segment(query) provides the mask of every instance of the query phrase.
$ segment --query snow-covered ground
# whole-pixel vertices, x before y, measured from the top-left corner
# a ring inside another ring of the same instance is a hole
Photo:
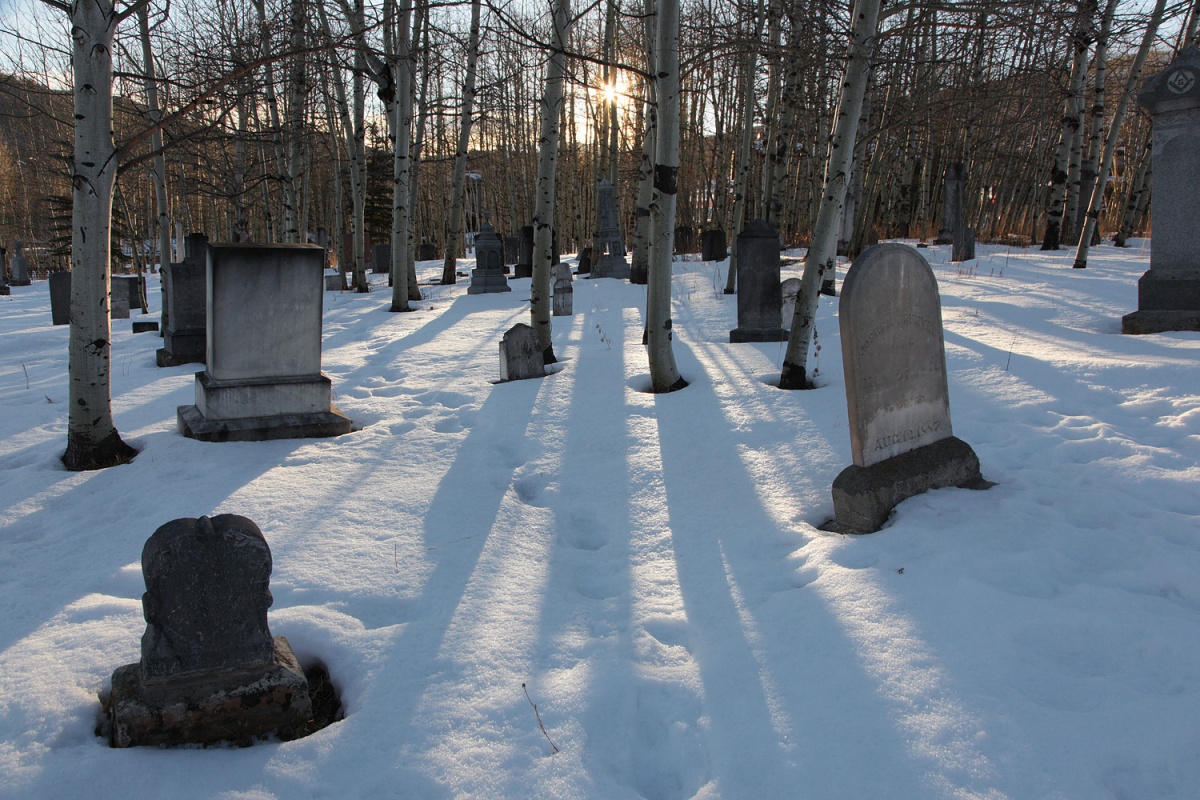
[[[553,320],[559,371],[544,380],[497,384],[500,334],[528,317],[529,280],[513,280],[511,294],[467,296],[467,284],[429,287],[417,313],[388,314],[389,292],[325,294],[324,363],[340,407],[360,429],[338,439],[206,444],[175,433],[175,406],[192,402],[194,365],[157,369],[158,337],[114,322],[112,376],[117,427],[142,453],[129,465],[84,475],[64,472],[67,327],[52,327],[46,282],[18,288],[0,301],[0,790],[3,798],[802,798],[1196,798],[1200,783],[1200,333],[1121,336],[1119,316],[1136,309],[1136,280],[1148,266],[1148,243],[1093,249],[1087,271],[1071,270],[1073,252],[981,246],[978,261],[949,265],[947,247],[926,249],[942,291],[954,432],[977,450],[990,491],[940,490],[904,502],[881,533],[850,538],[817,530],[832,514],[831,481],[850,460],[835,300],[821,299],[817,391],[775,389],[784,344],[729,344],[737,310],[719,263],[677,262],[674,287],[675,353],[688,389],[651,396],[641,335],[645,288],[612,280],[576,281],[573,317]],[[324,662],[342,693],[346,718],[304,740],[243,748],[112,750],[94,735],[100,694],[115,667],[138,660],[142,629],[140,551],[147,536],[171,518],[241,513],[262,527],[274,554],[272,633],[287,637],[303,663]],[[440,264],[422,263],[422,280],[435,280]],[[160,301],[156,278],[150,280],[152,317]]]

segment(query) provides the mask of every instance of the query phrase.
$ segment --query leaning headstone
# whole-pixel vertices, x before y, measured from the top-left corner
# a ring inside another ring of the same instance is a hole
[[[391,243],[385,243],[383,244],[374,244],[372,254],[372,273],[390,273],[391,265]]]
[[[922,256],[908,245],[891,243],[870,247],[855,260],[843,283],[839,314],[853,465],[840,472],[833,484],[835,518],[826,528],[847,533],[869,533],[880,529],[893,508],[903,500],[931,489],[945,487],[986,488],[977,457],[969,445],[952,435],[939,294],[933,272]]]
[[[801,278],[790,278],[781,282],[780,286],[781,298],[781,321],[783,326],[790,329],[793,321],[797,299],[802,283]]]
[[[569,266],[562,263],[552,266],[553,280],[552,316],[573,316],[573,289],[572,274]]]
[[[780,252],[778,246],[778,235],[764,220],[754,220],[747,224],[738,238],[738,277],[737,310],[738,327],[730,331],[730,343],[787,341],[788,333],[782,326],[780,276]]]
[[[545,365],[543,353],[539,347],[536,334],[530,326],[523,323],[518,323],[505,333],[499,346],[500,358],[500,382],[545,377]]]
[[[501,238],[487,220],[487,215],[485,211],[485,220],[475,238],[476,266],[472,271],[472,280],[467,294],[499,293],[512,291],[503,272],[503,244]]]
[[[266,613],[273,600],[268,586],[272,563],[269,547],[259,528],[246,517],[228,514],[211,517],[176,519],[158,528],[145,544],[141,560],[146,589],[142,599],[146,628],[141,643],[141,661],[118,668],[112,675],[112,693],[108,707],[110,744],[117,747],[205,744],[221,741],[251,742],[256,737],[296,738],[313,713],[307,681],[285,637],[271,636]]]
[[[952,244],[952,254],[951,261],[958,262],[973,260],[975,256],[975,231],[973,227],[960,226],[954,233]]]
[[[183,435],[206,441],[252,441],[272,439],[337,436],[351,431],[353,424],[332,405],[332,383],[321,371],[323,249],[311,244],[221,244],[208,247],[206,371],[196,374],[194,405],[177,407],[178,428]]]
[[[183,262],[170,264],[160,272],[163,292],[162,332],[165,345],[156,352],[156,362],[159,367],[177,366],[189,363],[204,363],[206,357],[207,337],[207,318],[206,279],[208,264],[208,241],[204,234],[194,233],[187,236],[185,243],[185,256]]]
[[[709,229],[701,232],[701,257],[703,261],[721,261],[728,257],[726,236],[724,231],[720,229]]]
[[[71,273],[67,271],[51,272],[48,277],[52,319],[52,325],[66,325],[70,323],[71,288]]]
[[[1137,100],[1152,116],[1152,158],[1154,166],[1151,190],[1153,228],[1150,268],[1138,281],[1138,310],[1122,317],[1122,332],[1128,334],[1146,334],[1170,331],[1200,331],[1200,254],[1196,247],[1196,232],[1200,227],[1200,205],[1196,201],[1196,192],[1200,182],[1200,49],[1190,45],[1159,75],[1146,79]]]
[[[964,226],[963,206],[966,178],[966,165],[962,162],[949,162],[947,166],[944,179],[943,214],[943,226],[935,240],[935,244],[953,244],[956,232]]]
[[[616,213],[616,204],[613,184],[605,179],[599,182],[597,197],[598,230],[596,239],[599,255],[592,267],[589,278],[612,278],[625,279],[629,277],[629,266]]]
[[[675,253],[680,254],[689,254],[695,252],[695,244],[694,229],[686,226],[676,227],[674,235],[674,245]]]
[[[11,248],[12,252],[9,258],[9,268],[11,275],[10,286],[31,286],[31,279],[28,259],[22,254],[23,243],[18,240],[14,240]]]
[[[514,267],[513,278],[532,278],[534,230],[533,226],[523,226],[521,230],[517,262]]]

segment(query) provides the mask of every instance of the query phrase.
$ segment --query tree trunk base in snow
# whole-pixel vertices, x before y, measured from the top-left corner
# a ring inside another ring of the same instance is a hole
[[[102,469],[131,462],[136,456],[138,451],[124,442],[115,431],[96,445],[82,445],[71,441],[69,436],[67,450],[61,458],[68,471],[86,471]]]
[[[782,366],[779,388],[786,390],[799,390],[812,389],[816,387],[807,379],[806,369],[786,362]]]

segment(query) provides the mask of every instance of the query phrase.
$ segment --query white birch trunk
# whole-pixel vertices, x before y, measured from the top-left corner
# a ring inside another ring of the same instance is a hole
[[[639,186],[635,216],[636,222],[635,241],[629,279],[633,284],[646,284],[648,280],[648,270],[651,235],[651,206],[654,196],[653,182],[657,131],[657,114],[654,79],[646,80],[647,97],[644,105],[645,125],[641,158],[638,172]],[[647,74],[655,75],[655,33],[652,27],[656,19],[653,0],[644,0],[643,34],[648,66]]]
[[[658,0],[658,17],[655,72],[657,85],[658,117],[654,183],[656,196],[651,208],[652,238],[647,289],[646,336],[652,391],[656,393],[669,392],[684,388],[688,383],[679,375],[674,356],[671,311],[671,292],[673,244],[679,165],[680,114],[679,35],[679,0]]]
[[[758,43],[762,34],[764,19],[763,0],[758,0],[754,10],[753,37],[744,61],[741,84],[744,111],[736,170],[732,228],[730,234],[730,255],[725,294],[735,293],[738,258],[738,236],[744,225],[748,201],[749,177],[753,156],[754,111],[756,103],[755,78],[757,67]]]
[[[395,97],[393,101],[394,117],[392,129],[394,139],[393,160],[393,197],[391,261],[390,268],[393,295],[390,310],[394,312],[410,311],[408,260],[407,253],[409,249],[411,214],[410,202],[411,140],[413,98],[412,89],[412,64],[410,42],[410,31],[412,11],[412,0],[400,0],[398,11],[398,32],[395,40],[398,51],[395,61]]]
[[[447,285],[456,283],[456,258],[461,237],[465,180],[472,124],[472,118],[476,88],[476,70],[479,42],[481,0],[471,0],[471,14],[461,106],[461,115],[451,191],[447,237],[441,283]]]
[[[1094,1],[1081,5],[1073,39],[1074,53],[1067,96],[1064,102],[1064,110],[1060,140],[1051,177],[1051,188],[1046,228],[1041,250],[1057,250],[1060,246],[1067,195],[1072,144],[1075,140],[1081,123],[1082,99],[1087,70],[1089,48],[1091,33],[1091,15],[1096,7]]]
[[[114,181],[118,166],[112,128],[112,45],[117,25],[121,19],[110,0],[74,3],[70,10],[75,111],[74,150],[70,165],[73,191],[72,232],[72,285],[69,348],[69,397],[67,447],[62,459],[69,470],[98,469],[130,461],[137,452],[121,440],[112,415],[110,362],[111,330],[109,297],[110,283],[110,231]]]
[[[858,0],[855,5],[843,85],[831,137],[823,190],[811,242],[806,258],[780,379],[780,389],[811,389],[807,373],[807,363],[822,279],[827,272],[832,274],[835,262],[838,226],[850,176],[860,114],[867,86],[877,27],[881,0]]]
[[[541,131],[533,224],[534,230],[534,246],[531,288],[531,321],[546,364],[555,363],[551,334],[551,288],[550,284],[556,193],[556,172],[565,67],[565,52],[571,19],[571,0],[555,0],[550,54],[547,61],[541,113]]]
[[[169,207],[167,194],[165,161],[162,132],[159,128],[151,134],[151,147],[156,153],[152,163],[151,174],[155,190],[157,233],[160,258],[160,268],[166,266],[170,259],[170,241],[171,237]],[[162,120],[162,111],[159,103],[154,59],[151,45],[148,11],[146,5],[138,9],[139,29],[143,55],[144,83],[147,100],[147,116],[152,125],[158,125]],[[143,302],[143,314],[147,305]]]

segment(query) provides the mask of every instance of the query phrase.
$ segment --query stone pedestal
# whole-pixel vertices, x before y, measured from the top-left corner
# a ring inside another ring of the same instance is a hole
[[[511,291],[503,271],[503,241],[486,219],[475,238],[476,268],[472,270],[472,280],[467,294],[498,293]]]
[[[935,244],[953,244],[955,233],[964,225],[963,208],[963,200],[966,178],[966,165],[961,162],[951,162],[947,165],[944,181],[943,212],[943,225],[935,239]]]
[[[1196,188],[1200,183],[1200,49],[1189,45],[1162,74],[1146,79],[1137,101],[1151,113],[1153,128],[1152,145],[1153,171],[1151,193],[1153,228],[1150,268],[1138,281],[1138,310],[1122,318],[1122,332],[1128,334],[1148,334],[1176,330],[1200,331],[1200,252],[1196,247],[1195,233],[1200,226],[1200,206],[1196,202]]]
[[[629,266],[617,217],[613,185],[606,179],[600,181],[597,193],[598,232],[596,238],[599,256],[593,264],[589,277],[594,278],[610,278],[627,279],[629,275]]]
[[[52,325],[66,325],[70,323],[71,288],[71,273],[67,271],[49,273],[49,288],[52,318]]]
[[[676,254],[689,254],[695,252],[695,238],[694,229],[690,227],[682,226],[675,228],[674,237],[674,250]]]
[[[208,263],[208,240],[203,234],[192,234],[187,239],[186,255],[183,262],[168,264],[161,272],[164,305],[163,322],[164,347],[156,351],[156,364],[161,367],[176,366],[189,363],[205,363],[207,343],[207,318],[206,279]]]
[[[352,423],[331,404],[331,381],[320,372],[321,354],[323,249],[312,245],[230,245],[212,245],[207,276],[207,371],[196,374],[196,403],[178,408],[178,426],[183,435],[208,441],[251,440],[334,436],[350,432]]]
[[[710,229],[701,232],[701,260],[706,261],[721,261],[728,257],[726,236],[724,231],[720,229]]]
[[[748,224],[738,238],[738,290],[737,297],[738,327],[730,332],[730,343],[787,341],[789,332],[782,327],[782,301],[780,281],[780,251],[778,245],[778,235],[764,220],[754,220]]]

